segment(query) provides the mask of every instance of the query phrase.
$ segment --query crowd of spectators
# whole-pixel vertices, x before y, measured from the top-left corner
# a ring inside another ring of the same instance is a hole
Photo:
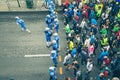
[[[99,71],[95,74],[96,78],[91,80],[108,80],[106,79],[115,80],[120,80],[118,79],[112,78],[115,77],[120,78],[120,0],[78,0],[74,0],[71,2],[70,2],[67,0],[64,1],[62,8],[63,6],[64,24],[65,27],[64,27],[66,34],[66,41],[68,45],[67,49],[68,49],[64,58],[64,62],[63,63],[65,67],[66,65],[66,70],[73,68],[73,75],[75,76],[75,80],[90,80],[90,75],[93,70],[94,66],[98,66]],[[84,76],[82,73],[80,69],[80,65],[84,65],[86,68],[86,73]],[[94,62],[93,59],[96,59]],[[85,77],[83,79],[82,75],[83,76]],[[71,61],[70,59],[72,59],[72,63]]]

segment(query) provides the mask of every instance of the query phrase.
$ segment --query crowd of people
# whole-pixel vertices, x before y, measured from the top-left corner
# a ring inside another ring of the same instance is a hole
[[[51,0],[47,0],[47,6],[49,10],[50,13],[46,16],[45,21],[47,25],[47,26],[44,30],[45,35],[46,39],[46,46],[49,47],[47,48],[52,47],[51,54],[50,52],[50,57],[53,63],[53,64],[54,65],[49,67],[49,71],[50,79],[48,80],[57,80],[56,69],[58,62],[57,62],[59,54],[60,45],[58,31],[59,33],[59,22],[57,14],[55,11],[55,5],[53,1]]]
[[[94,65],[95,66],[99,66],[99,70],[97,74],[96,72],[96,80],[106,80],[109,78],[117,77],[120,78],[120,0],[78,0],[74,0],[71,2],[70,2],[67,0],[63,3],[64,21],[65,29],[66,33],[66,37],[68,45],[68,50],[65,57],[64,58],[64,62],[63,62],[67,69],[73,68],[74,72],[73,75],[74,75],[76,80],[86,80],[90,80],[90,75],[93,70]],[[82,73],[80,69],[80,62],[81,60],[81,65],[85,65],[87,70],[85,75],[84,78],[84,79],[80,76],[82,76]],[[73,61],[71,65],[71,63],[70,61],[71,57]],[[95,57],[96,61],[92,61]],[[118,80],[120,79],[116,79],[114,80]],[[78,60],[81,59],[80,61]],[[71,23],[72,21],[72,25]]]
[[[65,1],[62,6],[63,7],[64,23],[64,29],[66,33],[66,43],[68,44],[66,54],[64,58],[63,64],[66,68],[66,70],[68,70],[72,68],[73,70],[74,79],[77,80],[104,80],[112,79],[113,77],[113,80],[119,80],[120,76],[120,0],[74,0],[70,2],[66,0]],[[54,65],[50,67],[49,66],[50,80],[56,80],[57,78],[56,74],[57,60],[59,53],[60,45],[58,31],[59,33],[59,22],[57,14],[55,11],[55,6],[52,0],[47,0],[47,6],[50,12],[46,17],[45,21],[46,21],[47,26],[44,31],[46,38],[46,44],[49,49],[51,45],[52,49],[50,56],[52,60]],[[91,78],[90,74],[92,73],[90,72],[94,72],[93,69],[95,66],[98,67],[98,73],[95,73],[96,78]],[[80,70],[80,65],[86,66],[86,70],[84,75],[82,74],[82,70]],[[95,61],[92,60],[95,59]],[[67,77],[66,80],[68,80]]]

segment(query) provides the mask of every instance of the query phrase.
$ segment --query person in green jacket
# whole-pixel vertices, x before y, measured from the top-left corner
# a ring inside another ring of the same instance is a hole
[[[106,35],[108,31],[107,32],[106,28],[103,27],[100,32],[101,32],[102,35]]]
[[[66,35],[67,35],[71,32],[69,24],[68,23],[65,27]]]
[[[119,24],[115,24],[117,25],[114,25],[114,27],[112,31],[116,33],[117,31],[118,33],[119,28]]]
[[[68,35],[70,34],[71,30],[69,24],[67,24],[64,29],[65,29],[66,33],[67,41],[68,39]]]

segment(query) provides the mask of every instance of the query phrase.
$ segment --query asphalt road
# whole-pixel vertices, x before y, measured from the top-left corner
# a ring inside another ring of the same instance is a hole
[[[36,55],[45,54],[49,54],[51,50],[51,48],[46,48],[45,37],[43,31],[46,26],[45,21],[44,23],[45,16],[49,13],[45,12],[39,13],[40,12],[31,13],[33,12],[23,13],[17,13],[11,12],[13,13],[0,13],[0,80],[8,80],[11,78],[13,78],[15,80],[49,80],[49,76],[48,67],[52,65],[54,65],[53,64],[49,56],[45,57],[32,57],[30,58],[26,57],[23,56],[27,55]],[[59,13],[58,15],[60,22],[60,29],[59,33],[60,39],[60,43],[61,49],[60,54],[62,57],[62,61],[58,60],[58,64],[57,71],[58,80],[65,80],[66,77],[69,77],[73,80],[74,76],[72,74],[72,69],[68,71],[65,70],[65,68],[62,63],[65,55],[67,44],[65,37],[65,32],[63,29],[64,25],[63,24],[63,18],[62,13]],[[31,34],[30,34],[26,32],[22,32],[19,26],[17,24],[16,26],[15,18],[14,18],[16,15],[24,19],[25,22],[27,27],[31,30]],[[95,65],[90,75],[94,78],[98,75],[99,70],[97,65]],[[84,64],[84,66],[80,65],[80,69],[84,75],[85,71],[86,73],[86,68]],[[61,66],[63,71],[61,75],[59,70]],[[94,57],[93,61],[96,62],[96,60]],[[81,61],[79,60],[78,60],[79,62]]]
[[[49,56],[45,57],[37,57],[27,58],[23,56],[28,55],[33,55],[46,54],[50,54],[51,49],[46,48],[45,37],[43,31],[46,26],[45,22],[44,21],[45,17],[47,14],[47,12],[46,12],[42,14],[40,13],[5,13],[1,14],[0,12],[0,38],[1,36],[0,41],[0,80],[8,80],[11,78],[13,78],[15,80],[48,80],[49,78],[49,76],[48,67],[53,65],[53,64]],[[14,18],[16,15],[22,17],[25,22],[27,27],[31,30],[31,34],[30,34],[26,32],[22,32],[19,26],[17,25],[16,24],[15,18]],[[66,42],[65,41],[64,42],[65,38],[64,32],[60,31],[59,33],[61,38],[61,46],[64,46],[64,47],[61,47],[61,51],[60,54],[64,53],[64,49]],[[63,66],[62,63],[63,62],[59,62],[57,69],[57,73],[58,77],[59,80],[62,80],[64,76],[59,74],[59,66]],[[63,27],[62,21],[60,19],[60,23],[61,27]],[[62,28],[60,29],[63,30]]]

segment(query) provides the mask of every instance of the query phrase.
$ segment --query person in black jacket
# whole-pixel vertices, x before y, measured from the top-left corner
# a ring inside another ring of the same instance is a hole
[[[95,38],[94,45],[95,49],[94,47],[94,54],[95,56],[97,52],[96,51],[98,47],[99,41],[98,43],[98,38]]]

